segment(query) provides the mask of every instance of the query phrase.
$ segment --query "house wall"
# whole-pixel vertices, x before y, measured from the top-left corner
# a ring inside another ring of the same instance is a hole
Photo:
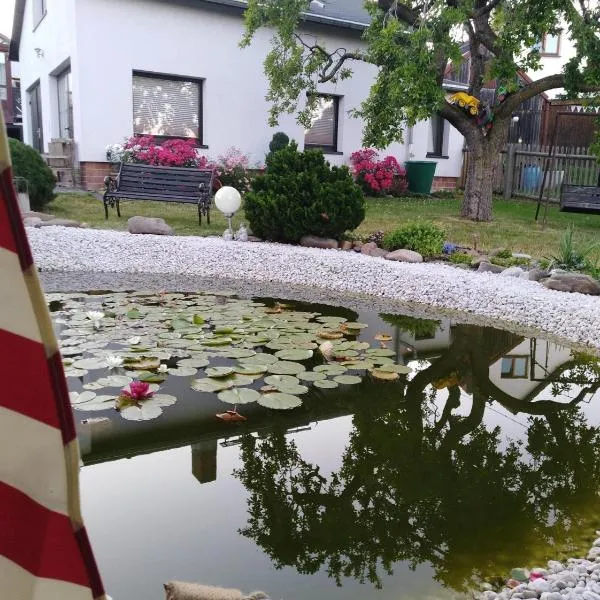
[[[77,96],[76,88],[77,84],[75,75],[78,58],[74,55],[75,45],[75,7],[74,0],[53,0],[47,2],[47,13],[34,29],[32,0],[27,0],[25,10],[21,37],[19,69],[21,77],[21,86],[23,101],[23,138],[26,143],[32,144],[31,120],[27,90],[39,80],[42,102],[42,114],[44,149],[47,150],[49,140],[59,135],[57,104],[57,92],[55,75],[71,62],[74,78],[74,96]],[[77,105],[74,109],[74,127],[76,137],[79,131],[78,122],[79,112]],[[40,48],[40,55],[34,50]]]
[[[76,4],[76,51],[73,55],[74,106],[76,137],[84,182],[89,187],[96,187],[110,167],[105,162],[105,147],[133,134],[132,98],[132,70],[204,78],[203,108],[204,142],[207,156],[216,157],[233,145],[250,154],[251,162],[262,162],[274,131],[284,131],[303,146],[304,132],[291,115],[282,116],[279,127],[271,128],[266,124],[269,104],[265,99],[267,84],[263,71],[263,61],[269,46],[270,32],[260,31],[252,46],[242,50],[237,46],[243,32],[243,21],[238,14],[153,0],[78,0]],[[362,121],[348,116],[348,111],[359,106],[366,96],[375,73],[374,67],[356,62],[354,77],[336,85],[323,85],[319,91],[343,95],[340,106],[339,149],[343,154],[326,156],[334,164],[348,163],[351,153],[361,147]],[[462,163],[462,137],[452,128],[449,143],[449,159],[439,159],[436,174],[444,186],[453,188]],[[414,161],[426,159],[430,129],[429,122],[415,126],[412,152]],[[327,32],[327,44],[349,47],[359,46],[362,41]],[[402,162],[408,158],[408,146],[394,143],[388,150]],[[30,43],[23,43],[21,56],[30,56]]]

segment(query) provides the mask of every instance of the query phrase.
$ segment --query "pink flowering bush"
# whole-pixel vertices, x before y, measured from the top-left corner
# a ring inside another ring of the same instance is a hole
[[[249,157],[236,147],[230,147],[224,154],[217,157],[216,164],[216,169],[217,177],[221,185],[235,187],[240,193],[244,193],[250,190],[252,178],[249,170],[250,168]]]
[[[380,161],[377,151],[371,148],[364,148],[351,154],[352,173],[356,181],[361,187],[366,195],[379,195],[384,193],[393,194],[401,194],[407,187],[406,171],[393,156],[387,156]]]

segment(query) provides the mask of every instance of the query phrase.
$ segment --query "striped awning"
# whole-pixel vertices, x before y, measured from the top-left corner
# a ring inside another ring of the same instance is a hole
[[[22,222],[13,185],[5,125],[0,110],[0,597],[7,600],[89,600],[106,598],[80,512],[79,483],[79,454],[73,417],[59,351]]]

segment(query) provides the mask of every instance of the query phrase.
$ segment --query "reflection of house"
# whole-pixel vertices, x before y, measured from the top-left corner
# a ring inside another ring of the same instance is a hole
[[[490,380],[500,389],[515,398],[522,400],[532,399],[540,393],[549,384],[548,378],[571,359],[571,350],[547,341],[533,339],[524,340],[490,366]]]
[[[0,103],[7,129],[8,136],[22,140],[21,106],[20,81],[18,77],[17,66],[9,60],[9,54],[10,40],[5,36],[0,33]]]
[[[217,439],[209,439],[194,443],[190,446],[192,459],[192,473],[201,484],[215,481],[217,477]]]
[[[106,147],[134,134],[193,138],[212,158],[224,153],[229,146],[237,146],[255,162],[263,161],[273,132],[280,129],[302,145],[322,147],[333,164],[348,163],[351,153],[362,147],[362,121],[347,115],[366,98],[376,70],[370,65],[356,61],[353,78],[320,87],[321,100],[312,128],[306,133],[290,114],[282,117],[278,129],[268,128],[267,84],[262,64],[270,45],[270,32],[261,30],[251,47],[241,50],[238,45],[244,31],[242,15],[246,3],[240,0],[165,1],[161,0],[17,0],[10,56],[22,64],[23,88],[27,90],[28,108],[24,117],[24,140],[45,153],[52,138],[74,139],[84,187],[100,187],[111,166],[106,159]],[[364,48],[361,36],[369,17],[359,0],[313,3],[304,21],[305,35],[335,47]],[[453,187],[462,167],[462,137],[452,126],[434,134],[429,122],[417,123],[406,145],[394,144],[387,150],[403,163],[411,151],[415,160],[436,156],[438,184]],[[102,32],[109,32],[109,42],[104,43]]]
[[[451,321],[447,320],[438,321],[436,327],[424,327],[420,330],[407,331],[403,330],[398,331],[398,337],[401,342],[410,346],[415,350],[419,358],[424,358],[438,355],[441,351],[446,349],[450,346],[451,340]],[[429,320],[423,320],[425,323]]]

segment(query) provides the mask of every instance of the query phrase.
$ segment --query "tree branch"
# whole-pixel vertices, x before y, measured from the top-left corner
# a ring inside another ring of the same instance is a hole
[[[501,4],[505,0],[491,0],[489,3],[477,9],[473,13],[471,17],[475,19],[488,14],[495,8]],[[582,1],[584,0],[579,0]]]
[[[418,12],[406,5],[401,3],[396,0],[378,0],[378,7],[385,12],[390,14],[399,20],[404,22],[409,25],[416,26],[420,23],[420,16]]]

